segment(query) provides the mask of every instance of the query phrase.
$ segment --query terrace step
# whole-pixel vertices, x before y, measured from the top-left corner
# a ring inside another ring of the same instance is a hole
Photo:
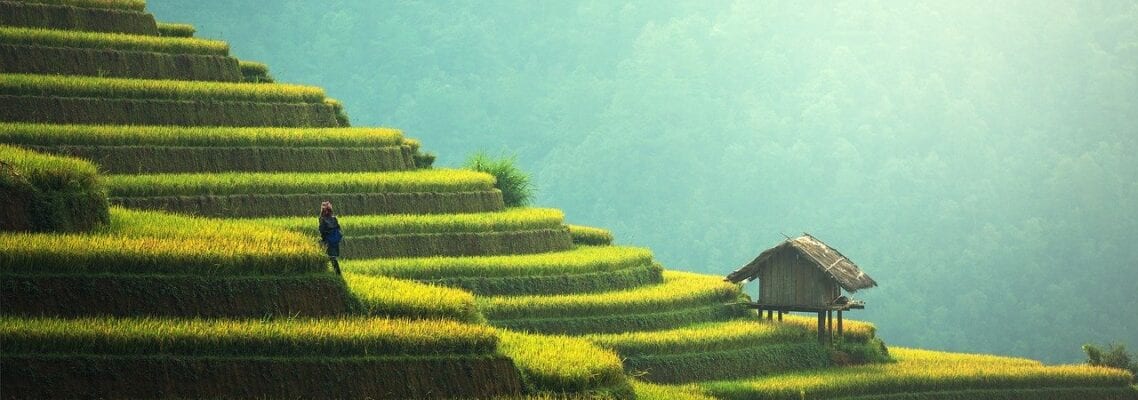
[[[4,348],[2,371],[6,396],[38,398],[67,398],[79,394],[114,397],[151,397],[156,394],[192,398],[281,397],[420,398],[430,396],[477,398],[520,395],[522,379],[512,361],[498,353],[498,334],[488,327],[442,321],[418,321],[369,318],[241,320],[103,319],[2,318],[0,338]],[[44,377],[50,377],[51,385],[42,384]],[[332,386],[312,382],[335,382]]]
[[[480,296],[546,295],[592,293],[631,289],[663,282],[660,267],[653,263],[651,253],[645,249],[628,247],[603,247],[584,246],[566,251],[527,255],[468,257],[440,257],[381,259],[346,261],[342,266],[345,270],[360,274],[396,277],[463,289]]]
[[[73,317],[89,316],[150,316],[223,318],[262,318],[270,315],[285,316],[328,317],[348,314],[353,311],[354,301],[349,295],[342,280],[330,273],[284,276],[140,275],[128,274],[4,274],[0,280],[0,301],[4,305],[0,310],[3,315]]]
[[[110,175],[105,178],[112,202],[132,208],[156,209],[207,216],[246,217],[313,215],[321,201],[332,201],[341,215],[461,213],[498,211],[504,208],[500,191],[493,188],[493,177],[484,173],[462,170],[430,169],[411,171],[364,173],[246,173],[200,174]]]
[[[727,399],[776,399],[799,398],[803,392],[810,398],[845,399],[966,399],[1012,399],[1040,398],[1055,399],[1109,398],[1130,399],[1136,393],[1129,387],[1131,376],[1127,371],[1082,365],[1043,366],[1039,361],[997,356],[951,353],[891,347],[889,353],[897,362],[838,368],[826,368],[733,381],[718,381],[700,385],[709,395]]]
[[[139,9],[129,9],[86,7],[78,7],[67,5],[47,4],[25,1],[6,1],[0,1],[0,26],[11,26],[81,31],[123,33],[146,35],[158,35],[157,23],[152,15]],[[90,2],[86,5],[94,6],[96,2]]]
[[[24,145],[32,150],[59,155],[86,159],[98,165],[102,172],[112,174],[142,173],[141,174],[221,172],[371,172],[412,170],[416,168],[412,148],[408,146],[361,147],[357,148],[322,147],[279,147],[257,146],[225,147],[185,146],[116,146],[62,145],[48,146]]]
[[[650,382],[663,383],[682,383],[705,380],[737,379],[833,365],[829,350],[815,341],[815,334],[805,324],[794,321],[779,322],[750,319],[733,320],[660,331],[627,332],[615,334],[590,335],[585,338],[603,347],[615,351],[621,356],[628,373]],[[850,320],[846,338],[851,343],[867,343],[872,336],[872,325]]]
[[[238,69],[236,59],[226,56],[187,54],[169,54],[152,52],[85,48],[0,44],[0,73],[71,75],[123,78],[204,81],[242,82],[243,78]]]
[[[518,330],[528,330],[544,333],[573,334],[604,333],[672,328],[702,322],[723,321],[742,315],[743,310],[727,303],[734,303],[740,295],[738,285],[723,282],[721,277],[674,271],[664,271],[664,283],[627,290],[601,293],[548,296],[504,296],[479,298],[479,307],[492,325]]]
[[[213,126],[246,127],[340,127],[334,107],[321,103],[271,103],[263,102],[178,100],[89,98],[0,95],[0,122],[13,122],[63,124]]]
[[[352,259],[415,257],[442,256],[478,256],[543,253],[570,250],[573,245],[567,229],[540,229],[534,230],[491,232],[474,232],[384,235],[364,236],[346,236],[341,246],[342,257]]]
[[[425,215],[343,215],[339,220],[345,237],[341,250],[342,257],[350,259],[417,257],[484,256],[493,255],[546,253],[571,249],[573,245],[567,230],[562,225],[564,215],[560,210],[535,208],[516,208],[498,212],[466,214]],[[253,219],[252,222],[271,225],[315,236],[315,220],[311,217]]]
[[[278,216],[314,216],[322,201],[331,201],[340,214],[432,214],[489,212],[505,209],[501,193],[498,189],[487,190],[456,192],[366,193],[287,194],[194,195],[137,197],[112,197],[109,202],[128,208],[167,211],[201,216],[227,218],[252,218]]]

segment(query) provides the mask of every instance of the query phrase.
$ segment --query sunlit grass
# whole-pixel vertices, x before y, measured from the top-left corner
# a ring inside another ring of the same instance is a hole
[[[1026,359],[974,354],[964,354],[900,348],[891,348],[890,353],[898,362],[892,363],[812,370],[737,381],[716,382],[705,385],[709,393],[718,397],[732,399],[775,399],[826,398],[834,396],[880,395],[884,394],[975,389],[1022,389],[1076,387],[1126,387],[1132,378],[1129,373],[1119,370],[1081,365],[1043,366],[1040,362]]]
[[[0,123],[0,141],[14,144],[48,146],[68,145],[111,146],[189,146],[212,147],[384,147],[404,144],[403,131],[389,128],[286,128],[264,127],[247,128],[221,127],[135,126],[32,124],[21,123]]]
[[[489,327],[441,320],[406,320],[379,318],[289,319],[259,320],[212,320],[194,319],[93,317],[76,319],[0,317],[0,338],[5,354],[95,354],[118,355],[247,356],[267,357],[280,356],[348,357],[379,356],[420,356],[462,354],[491,354],[497,351],[497,333]]]
[[[223,220],[191,217],[154,212],[134,211],[112,207],[109,225],[87,234],[21,233],[0,233],[0,272],[11,273],[171,273],[194,274],[266,274],[323,272],[325,259],[312,239],[300,234],[264,226]]]
[[[294,103],[323,103],[324,90],[318,87],[297,85],[163,80],[150,80],[73,76],[21,74],[0,74],[0,94],[16,96],[41,96],[132,99],[185,100],[233,101]]]
[[[347,193],[414,192],[442,192],[485,191],[493,188],[493,177],[486,174],[462,170],[431,169],[405,172],[359,173],[230,173],[194,174],[109,175],[105,178],[112,197],[142,197],[165,196],[245,194],[251,193],[264,194]]]

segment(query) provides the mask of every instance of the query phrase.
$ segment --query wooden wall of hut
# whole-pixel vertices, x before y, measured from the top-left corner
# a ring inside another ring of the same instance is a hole
[[[835,281],[806,258],[800,257],[798,252],[788,247],[774,255],[767,260],[767,265],[760,269],[759,278],[760,282],[759,303],[773,305],[812,307],[824,307],[832,300],[840,295],[840,288]]]

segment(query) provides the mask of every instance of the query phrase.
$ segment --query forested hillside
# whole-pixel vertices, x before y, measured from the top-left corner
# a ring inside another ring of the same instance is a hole
[[[882,285],[864,294],[869,307],[855,317],[875,322],[890,345],[1021,355],[1056,363],[1078,361],[1082,342],[1118,340],[1137,348],[1138,313],[1120,311],[1137,304],[1138,168],[1138,5],[1131,1],[981,2],[860,2],[650,1],[435,2],[150,0],[148,9],[172,21],[193,21],[202,37],[226,37],[241,56],[270,63],[278,81],[316,84],[345,103],[354,124],[403,127],[441,156],[437,164],[455,166],[474,148],[517,153],[522,167],[535,173],[540,204],[557,205],[571,221],[612,228],[620,242],[650,247],[669,268],[726,274],[788,235],[809,231],[841,249]]]

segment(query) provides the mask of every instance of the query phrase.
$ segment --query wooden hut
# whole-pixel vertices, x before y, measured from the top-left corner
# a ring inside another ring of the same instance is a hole
[[[745,281],[759,280],[759,298],[757,302],[748,304],[751,308],[757,309],[761,315],[765,311],[769,320],[776,311],[780,321],[784,312],[818,312],[819,330],[819,340],[833,337],[833,313],[838,312],[838,334],[842,335],[842,312],[852,309],[864,309],[864,303],[843,296],[841,290],[853,293],[861,289],[877,286],[876,282],[862,271],[859,267],[839,252],[811,235],[805,234],[799,237],[787,240],[772,248],[766,250],[748,264],[728,275],[725,280],[737,283]]]

